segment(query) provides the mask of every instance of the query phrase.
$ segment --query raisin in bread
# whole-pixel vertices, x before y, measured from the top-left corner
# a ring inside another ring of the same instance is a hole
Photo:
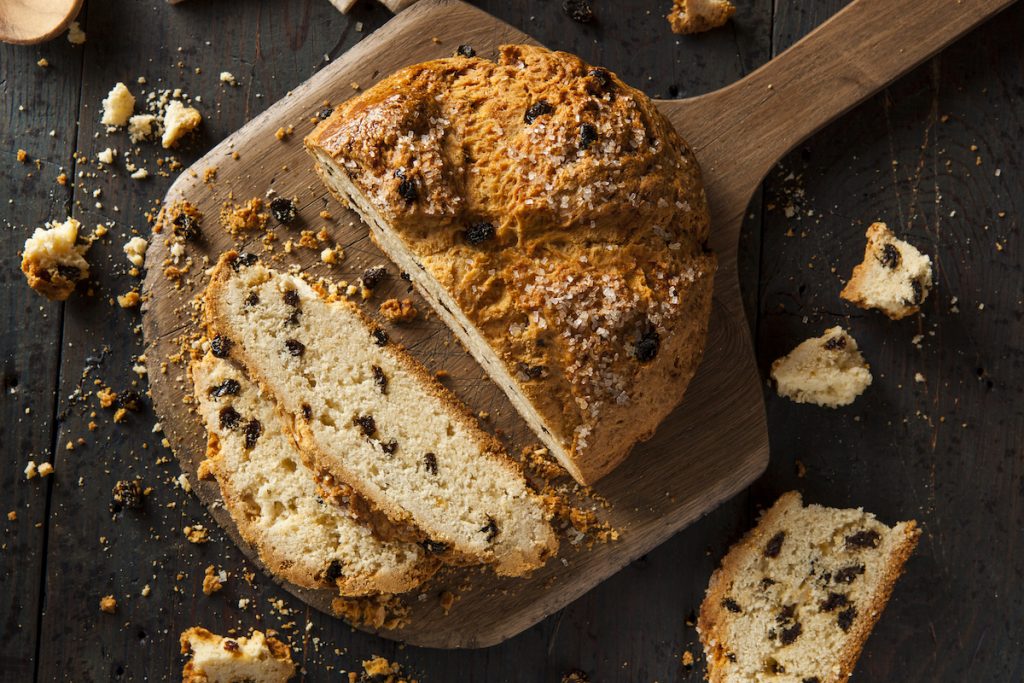
[[[26,240],[22,256],[21,267],[30,287],[50,299],[60,301],[66,300],[74,290],[78,282],[89,276],[89,264],[84,257],[92,242],[79,236],[80,222],[70,216],[64,223],[53,221],[45,228],[37,228],[31,237]]]
[[[243,538],[257,550],[265,566],[276,575],[296,585],[309,588],[336,586],[342,596],[405,592],[417,586],[437,569],[438,562],[427,557],[418,544],[379,541],[370,530],[337,507],[317,497],[313,472],[305,466],[271,397],[262,394],[254,383],[229,360],[218,359],[211,353],[192,365],[191,374],[200,413],[208,430],[207,458],[199,470],[214,474],[226,506]]]
[[[872,382],[870,368],[859,351],[856,341],[840,327],[836,326],[829,329],[820,337],[804,341],[785,356],[774,361],[771,368],[771,377],[775,381],[778,393],[798,403],[812,403],[821,406],[835,408],[852,403]]]
[[[703,32],[722,26],[732,17],[736,10],[735,6],[728,0],[674,0],[673,7],[668,16],[669,21],[673,32],[681,34],[691,34]]]
[[[496,61],[459,56],[407,67],[342,105],[305,140],[324,182],[340,200],[353,206],[368,225],[375,242],[411,277],[414,284],[480,363],[562,465],[580,482],[592,483],[615,468],[637,442],[647,438],[680,401],[703,353],[716,260],[706,249],[709,217],[698,165],[692,153],[650,100],[605,69],[591,67],[573,55],[527,46],[503,46]]]
[[[833,509],[815,505],[803,506],[798,492],[785,493],[761,518],[757,526],[731,548],[712,578],[697,621],[708,664],[708,677],[711,683],[757,683],[768,680],[783,683],[843,683],[849,678],[863,646],[887,602],[906,561],[915,547],[920,533],[913,520],[888,527],[860,509]]]
[[[427,550],[494,565],[498,574],[521,575],[542,565],[558,546],[542,500],[530,490],[521,470],[510,460],[497,440],[483,432],[465,407],[418,363],[392,343],[347,300],[326,301],[302,279],[266,268],[253,256],[228,253],[221,258],[205,294],[206,321],[222,354],[227,349],[272,396],[289,416],[300,447],[314,471],[328,474],[347,485],[397,525],[413,528]]]
[[[293,677],[296,666],[292,659],[289,647],[278,639],[266,636],[256,629],[249,637],[228,638],[217,635],[204,628],[193,626],[180,635],[181,654],[192,656],[183,668],[182,683],[284,683]]]
[[[867,240],[863,262],[855,267],[850,280],[840,294],[842,298],[864,309],[878,308],[891,319],[898,320],[918,312],[932,285],[932,267],[930,258],[908,243],[897,238],[884,223],[876,222],[869,227],[866,234]]]

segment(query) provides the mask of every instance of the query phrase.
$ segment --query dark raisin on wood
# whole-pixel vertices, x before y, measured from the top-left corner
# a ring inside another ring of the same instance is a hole
[[[874,548],[878,547],[880,539],[879,533],[873,530],[862,530],[848,536],[845,538],[847,548]]]
[[[284,197],[276,197],[270,201],[270,210],[273,217],[279,222],[285,224],[292,222],[297,216],[297,210],[292,199]]]
[[[382,329],[378,328],[374,328],[371,333],[375,343],[377,346],[382,347],[386,345],[389,341],[389,337],[386,331]]]
[[[392,439],[385,442],[381,442],[381,447],[383,452],[387,455],[393,455],[397,451],[398,447],[398,443],[396,439]]]
[[[846,348],[847,344],[846,336],[839,335],[829,339],[825,342],[824,347],[827,350],[840,350]]]
[[[211,341],[210,351],[216,358],[224,358],[228,357],[232,343],[228,338],[218,334]]]
[[[225,639],[223,646],[226,651],[233,652],[239,651],[240,647],[236,641],[229,639]]]
[[[231,396],[238,395],[240,391],[240,385],[237,380],[229,378],[225,380],[221,383],[210,388],[208,394],[215,398],[220,398],[226,396]]]
[[[836,583],[845,584],[850,584],[859,576],[864,574],[865,570],[865,566],[861,564],[857,564],[838,570],[833,577]]]
[[[846,595],[841,593],[830,592],[825,600],[820,605],[820,610],[824,612],[831,612],[842,607],[849,605],[849,601]]]
[[[137,412],[141,410],[143,406],[143,401],[141,396],[137,391],[131,390],[125,390],[118,393],[115,403],[117,407],[126,409],[133,412]]]
[[[780,553],[785,537],[785,531],[780,531],[773,536],[767,543],[763,553],[765,557],[772,558],[776,558]]]
[[[426,470],[433,475],[437,475],[438,471],[437,459],[435,453],[429,452],[424,455],[424,465]]]
[[[527,124],[532,124],[538,117],[552,113],[555,109],[546,100],[541,99],[528,107],[524,115],[524,122]]]
[[[250,292],[244,300],[244,304],[250,307],[258,305],[260,301],[259,295],[255,292]]]
[[[192,241],[199,237],[199,232],[198,221],[192,216],[184,212],[179,212],[172,220],[172,233],[176,236],[188,241]]]
[[[295,357],[299,357],[303,355],[305,351],[305,345],[294,339],[288,339],[284,341],[286,349],[291,356]]]
[[[589,0],[564,0],[562,5],[563,11],[569,18],[578,23],[586,24],[591,23],[594,19],[594,14]]]
[[[591,144],[597,140],[598,136],[597,128],[593,124],[587,123],[583,123],[580,127],[580,131],[578,145],[581,150],[585,150],[589,148]]]
[[[899,267],[902,261],[902,257],[898,248],[891,243],[887,243],[882,246],[881,254],[876,257],[883,266],[894,270]]]
[[[439,554],[445,552],[449,547],[447,543],[432,540],[428,538],[421,542],[421,545],[428,554]]]
[[[304,402],[301,407],[302,414],[303,418],[307,421],[311,420],[312,416],[312,409],[310,405]]]
[[[78,267],[62,264],[58,264],[56,268],[58,275],[68,280],[76,280],[81,276],[81,271]]]
[[[330,582],[334,582],[343,577],[342,566],[339,560],[333,558],[324,571],[324,578]]]
[[[456,55],[471,58],[476,56],[476,52],[474,48],[467,44],[462,44],[458,46],[456,51]]]
[[[220,411],[219,416],[219,422],[221,429],[235,429],[239,424],[241,420],[241,416],[232,406],[227,406]]]
[[[115,513],[125,509],[139,509],[143,506],[144,498],[142,487],[139,480],[119,480],[112,489],[112,497],[113,501],[110,507],[111,511]]]
[[[464,232],[464,236],[467,242],[473,246],[477,246],[494,238],[496,232],[492,223],[488,222],[478,222],[470,225]]]
[[[780,635],[780,643],[785,646],[794,643],[802,633],[802,626],[798,621],[791,626],[783,629]]]
[[[361,277],[362,284],[366,289],[373,290],[380,284],[387,275],[387,269],[383,266],[373,266],[365,270]]]
[[[722,599],[721,606],[727,610],[733,613],[741,613],[742,611],[740,605],[736,601],[731,598],[726,597]]]
[[[494,518],[488,515],[486,525],[481,528],[480,531],[485,534],[486,541],[491,542],[498,536],[499,532],[498,526]]]
[[[259,259],[257,255],[250,253],[243,253],[235,256],[230,262],[232,269],[237,272],[240,268],[251,266],[258,262]]]
[[[263,431],[262,425],[258,420],[254,418],[247,423],[244,429],[244,441],[246,449],[252,449],[256,444]]]
[[[377,432],[377,428],[373,417],[368,415],[358,416],[352,421],[357,425],[365,436],[370,437],[374,436]]]
[[[837,614],[837,623],[844,632],[848,632],[854,621],[857,615],[856,607],[851,606]]]
[[[637,360],[642,363],[651,362],[656,356],[660,347],[660,337],[658,333],[654,328],[650,326],[642,332],[640,337],[636,344],[634,353]]]
[[[372,365],[372,371],[374,383],[378,386],[382,394],[387,394],[388,379],[383,370],[377,365]]]
[[[324,107],[316,112],[315,116],[320,122],[330,117],[333,112],[333,108],[328,106]]]
[[[290,306],[295,307],[299,306],[299,296],[297,290],[289,289],[284,293],[283,297],[284,303]]]
[[[586,87],[589,92],[594,95],[600,94],[607,90],[612,84],[611,73],[607,70],[599,67],[590,69],[587,74],[588,80]]]

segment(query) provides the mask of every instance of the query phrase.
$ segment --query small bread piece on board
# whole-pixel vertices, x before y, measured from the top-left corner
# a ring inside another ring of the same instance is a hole
[[[292,659],[289,647],[278,639],[266,636],[256,629],[249,637],[228,638],[217,635],[202,627],[194,626],[183,632],[180,637],[181,653],[192,656],[183,668],[182,683],[285,683],[293,677],[296,666]]]
[[[333,6],[337,9],[343,14],[347,14],[355,4],[356,4],[357,0],[329,0]]]
[[[358,596],[377,593],[401,593],[412,589],[433,574],[439,564],[414,543],[379,541],[370,530],[337,506],[323,504],[318,498],[313,472],[305,466],[273,399],[263,393],[233,362],[209,354],[190,367],[196,399],[208,432],[207,468],[216,477],[226,507],[243,538],[258,550],[261,559],[270,572],[303,588],[336,587],[342,596]]]
[[[21,267],[30,287],[52,300],[65,301],[75,289],[77,282],[89,276],[89,265],[84,256],[91,246],[90,240],[79,240],[80,222],[70,217],[61,224],[54,220],[44,228],[37,228],[24,244]]]
[[[228,351],[292,418],[298,445],[311,468],[349,486],[396,527],[408,529],[430,554],[450,554],[454,559],[491,564],[499,574],[518,576],[541,566],[558,546],[542,500],[530,490],[520,468],[510,460],[498,441],[483,431],[465,406],[414,359],[389,341],[385,332],[373,326],[350,300],[327,301],[302,279],[265,268],[254,255],[228,252],[218,261],[205,295],[206,322],[222,355]]]
[[[804,341],[784,357],[778,359],[772,364],[771,377],[776,382],[778,394],[799,403],[811,403],[826,407],[835,408],[852,403],[872,382],[870,368],[859,351],[856,341],[838,325],[829,329],[820,337]]]
[[[932,285],[932,266],[930,258],[908,243],[897,238],[887,227],[885,223],[875,222],[867,230],[867,243],[863,262],[855,267],[849,282],[839,295],[863,309],[878,308],[891,319],[898,320],[918,312]]]
[[[406,67],[339,106],[304,140],[329,191],[360,214],[376,243],[398,266],[501,389],[541,441],[578,482],[589,484],[608,474],[678,406],[700,362],[706,341],[716,261],[707,247],[709,216],[697,159],[650,99],[605,69],[589,65],[573,55],[525,45],[503,45],[496,60],[461,55]]]
[[[732,17],[736,10],[735,6],[728,0],[674,0],[673,7],[668,16],[673,32],[680,34],[691,34],[703,32],[722,26]]]
[[[890,528],[862,509],[837,509],[814,505],[803,506],[799,492],[789,492],[780,497],[746,536],[731,548],[711,578],[697,624],[708,663],[708,678],[711,683],[753,683],[757,681],[784,681],[788,683],[846,683],[865,643],[885,607],[905,563],[916,546],[920,533],[914,521],[901,522]]]

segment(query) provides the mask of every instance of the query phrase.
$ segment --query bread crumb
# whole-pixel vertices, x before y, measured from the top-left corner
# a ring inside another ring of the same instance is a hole
[[[344,259],[345,254],[344,250],[340,245],[332,248],[328,247],[323,249],[320,254],[321,261],[329,265],[334,265]]]
[[[673,7],[668,16],[672,31],[679,34],[693,34],[707,31],[722,26],[732,17],[736,10],[735,6],[728,0],[674,0]]]
[[[38,476],[38,471],[35,461],[29,460],[25,468],[24,472],[26,479],[30,480]]]
[[[183,531],[188,541],[194,544],[202,544],[208,542],[209,538],[207,529],[202,524],[198,524],[184,527]]]
[[[135,98],[123,82],[117,82],[102,103],[103,111],[101,123],[109,127],[120,127],[127,125],[134,110]]]
[[[139,268],[144,265],[145,256],[148,246],[148,241],[142,237],[136,236],[128,241],[123,247],[124,252],[131,263]]]
[[[191,627],[180,635],[181,653],[192,657],[184,666],[181,679],[188,683],[231,683],[238,681],[257,681],[261,683],[284,683],[294,676],[296,665],[292,660],[289,647],[278,639],[264,635],[261,631],[255,630],[248,637],[228,638],[214,634],[202,627]]]
[[[775,361],[771,369],[771,377],[776,383],[778,394],[799,403],[809,403],[832,408],[849,405],[871,384],[872,378],[869,367],[860,353],[855,340],[839,326],[828,329],[821,337],[806,340],[785,356]]]
[[[260,197],[254,197],[242,205],[225,204],[222,208],[220,216],[221,223],[230,234],[235,235],[244,231],[263,229],[266,225],[269,215],[263,211],[264,203]]]
[[[134,308],[139,306],[141,299],[139,292],[135,290],[131,290],[123,295],[117,295],[117,301],[120,307],[126,309]]]
[[[86,33],[82,30],[78,21],[72,21],[69,26],[67,38],[70,43],[74,45],[83,45],[86,41]]]
[[[884,223],[875,222],[866,231],[867,240],[863,262],[855,267],[849,281],[840,294],[842,298],[864,309],[874,308],[880,310],[891,319],[898,320],[918,312],[932,287],[932,266],[930,257],[923,254],[913,246],[895,236]]]
[[[381,303],[379,307],[379,313],[385,318],[393,323],[403,323],[413,321],[419,313],[412,303],[410,299],[406,298],[400,301],[394,298],[391,298]]]
[[[46,477],[51,475],[54,471],[53,465],[49,462],[42,462],[38,467],[38,473],[40,477]]]
[[[115,157],[117,153],[116,150],[108,147],[102,151],[97,154],[97,160],[104,164],[111,165],[114,163]]]
[[[115,404],[118,394],[108,387],[104,387],[95,393],[102,408],[110,408]]]
[[[226,71],[221,71],[219,77],[220,82],[225,83],[231,86],[237,86],[238,84],[236,79],[234,75],[230,72]]]
[[[30,287],[50,299],[61,301],[66,300],[74,290],[77,282],[89,276],[89,265],[84,256],[92,244],[90,240],[79,240],[80,222],[70,216],[63,224],[55,221],[48,223],[46,228],[37,228],[24,245],[21,267]]]
[[[174,146],[187,134],[196,128],[202,122],[202,117],[199,111],[192,107],[188,107],[178,100],[172,100],[168,105],[163,117],[164,131],[161,142],[163,148],[168,149]]]
[[[37,66],[44,69],[50,66],[49,61],[48,61],[45,57],[41,58],[37,61]]]
[[[144,168],[141,168],[130,174],[132,175],[129,176],[133,179],[140,180],[148,178],[149,174],[148,170]]]
[[[150,114],[140,114],[129,117],[128,126],[128,131],[130,139],[133,143],[136,143],[150,139],[155,133],[155,126],[157,122],[157,116]]]
[[[102,597],[99,604],[100,611],[109,614],[114,614],[117,607],[117,602],[114,596],[111,594]]]
[[[17,161],[23,163],[27,163],[28,159],[28,153],[23,149],[18,149],[17,154]]]
[[[202,592],[208,596],[219,591],[223,588],[223,584],[219,575],[215,570],[214,565],[208,565],[205,570],[202,586]]]
[[[7,517],[8,521],[12,521],[12,522],[17,520],[17,512],[16,510],[12,510],[7,513]]]
[[[280,141],[282,141],[293,134],[294,130],[294,125],[289,125],[286,127],[279,127],[275,132],[275,137]]]

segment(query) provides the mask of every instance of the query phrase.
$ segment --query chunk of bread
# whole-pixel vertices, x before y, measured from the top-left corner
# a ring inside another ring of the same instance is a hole
[[[603,68],[595,68],[569,54],[516,45],[500,47],[497,61],[459,56],[407,67],[340,106],[305,141],[330,192],[359,212],[377,244],[395,261],[487,372],[561,464],[579,482],[592,483],[614,469],[679,404],[703,354],[716,261],[706,248],[709,216],[696,158],[651,101]]]
[[[225,505],[243,538],[258,551],[261,561],[272,573],[296,585],[309,588],[337,587],[340,595],[352,596],[379,593],[401,593],[414,588],[435,572],[439,562],[425,556],[423,548],[412,543],[382,541],[343,510],[317,497],[313,471],[306,467],[271,397],[263,394],[232,361],[217,358],[211,353],[192,365],[191,372],[199,411],[208,431],[207,458],[199,470],[213,473],[219,485]]]
[[[867,240],[863,262],[854,268],[851,278],[839,296],[863,309],[879,309],[891,319],[898,320],[918,312],[932,287],[932,266],[930,258],[908,243],[897,238],[887,227],[885,223],[876,222],[869,227],[866,234]]]
[[[771,377],[775,381],[778,393],[798,403],[811,403],[821,406],[835,408],[852,403],[872,382],[870,368],[859,351],[856,341],[838,325],[826,330],[822,336],[804,341],[785,356],[774,361],[771,368]]]
[[[183,668],[182,683],[285,683],[293,677],[296,666],[291,657],[290,649],[283,641],[267,636],[255,629],[249,637],[228,638],[214,634],[202,627],[194,626],[183,632],[180,637],[181,653],[192,656]]]
[[[31,237],[26,240],[22,256],[21,267],[30,287],[50,299],[60,301],[66,300],[74,290],[78,282],[89,276],[89,265],[84,256],[91,246],[91,240],[79,238],[80,222],[70,217],[62,223],[53,220],[44,228],[37,228]]]
[[[542,500],[530,490],[521,471],[494,438],[482,431],[469,411],[422,366],[394,344],[347,300],[326,301],[302,279],[266,268],[253,256],[228,253],[221,258],[205,294],[207,325],[220,339],[220,349],[228,348],[291,418],[298,443],[314,471],[328,473],[353,489],[395,524],[413,528],[429,553],[445,553],[492,565],[500,575],[521,575],[542,565],[558,546]]]
[[[888,527],[860,509],[836,509],[813,505],[804,507],[798,492],[785,493],[761,518],[756,527],[732,547],[712,577],[700,611],[698,630],[705,649],[710,683],[760,683],[767,680],[783,683],[844,683],[849,678],[865,642],[886,605],[896,581],[917,544],[920,532],[913,520]]]
[[[691,34],[703,32],[722,26],[732,17],[736,10],[735,6],[728,0],[674,0],[672,9],[667,16],[673,32],[680,34]]]

